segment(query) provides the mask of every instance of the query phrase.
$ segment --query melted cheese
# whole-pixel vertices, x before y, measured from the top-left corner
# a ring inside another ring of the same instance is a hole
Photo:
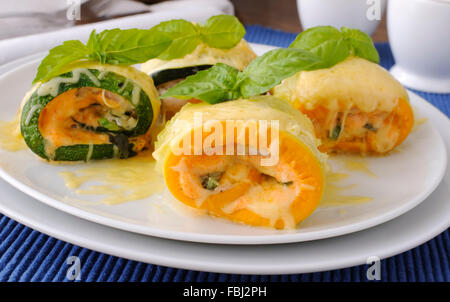
[[[412,129],[411,132],[416,132],[419,128],[421,125],[425,124],[428,120],[427,118],[423,117],[419,117],[419,115],[418,111],[416,107],[413,107],[414,120],[414,124]]]
[[[284,80],[281,84],[275,87],[272,91],[275,96],[280,97],[289,101],[297,108],[301,107],[312,110],[320,104],[332,111],[334,111],[355,106],[364,112],[370,112],[377,110],[391,112],[395,107],[399,98],[409,100],[407,93],[403,86],[391,76],[389,72],[380,66],[369,61],[356,57],[350,57],[330,68],[311,71],[304,71]]]
[[[203,43],[197,46],[197,48],[191,53],[180,59],[169,60],[153,59],[148,61],[141,66],[142,71],[148,74],[167,69],[178,68],[201,65],[213,65],[220,62],[231,66],[237,69],[242,70],[257,56],[245,40],[241,40],[236,46],[230,49],[224,49],[212,48]]]
[[[0,120],[0,148],[8,151],[12,151],[12,152],[21,150],[26,149],[26,145],[21,134],[20,127],[20,115],[17,115],[15,119],[11,121],[5,122]]]
[[[324,166],[327,157],[316,148],[320,142],[316,139],[313,126],[311,122],[308,118],[285,102],[271,96],[260,96],[249,100],[238,100],[211,105],[205,103],[193,104],[187,104],[169,121],[164,129],[158,136],[153,155],[158,162],[162,164],[169,151],[176,147],[186,134],[196,127],[196,122],[194,115],[200,112],[202,113],[202,120],[204,123],[210,120],[218,121],[235,120],[247,121],[252,120],[256,121],[263,120],[270,121],[274,120],[279,121],[279,130],[284,131],[292,135],[305,144]]]
[[[37,94],[40,96],[52,95],[50,96],[56,97],[58,93],[59,87],[62,83],[71,84],[78,83],[80,79],[81,74],[85,74],[96,86],[100,86],[99,80],[86,68],[79,68],[72,70],[72,77],[57,77],[53,78],[46,82],[41,84],[37,89]]]
[[[425,124],[428,120],[428,118],[422,118],[418,119],[415,119],[415,123],[411,132],[416,132],[419,128],[421,125]]]
[[[323,197],[322,198],[319,204],[319,207],[328,207],[348,205],[364,203],[374,200],[371,197],[354,195],[344,195],[343,192],[352,189],[356,187],[356,185],[342,185],[339,183],[350,175],[343,173],[337,173],[329,171],[326,175],[326,179]]]
[[[353,158],[348,158],[343,161],[345,169],[349,171],[356,172],[361,172],[375,178],[378,177],[370,170],[368,162],[366,160],[362,159],[357,160]]]
[[[116,204],[124,202],[144,199],[154,194],[162,192],[164,188],[164,183],[162,177],[155,169],[155,162],[148,153],[124,160],[116,159],[96,161],[92,161],[77,168],[72,167],[71,170],[61,171],[60,175],[64,178],[65,184],[69,189],[75,189],[75,193],[82,195],[99,195],[104,197],[100,201],[107,204]],[[100,182],[100,184],[92,184],[92,182]]]
[[[264,184],[260,185],[252,186],[246,196],[246,200],[244,208],[249,210],[260,216],[269,220],[271,227],[274,227],[277,221],[283,221],[285,229],[294,229],[296,225],[294,217],[291,208],[292,203],[296,197],[297,193],[293,192],[293,189],[283,185],[282,189],[272,190],[270,187],[264,188],[271,185]],[[228,204],[224,210],[231,213],[240,208],[233,207],[233,205],[239,205],[241,202],[241,198],[239,198],[233,202],[232,205]]]

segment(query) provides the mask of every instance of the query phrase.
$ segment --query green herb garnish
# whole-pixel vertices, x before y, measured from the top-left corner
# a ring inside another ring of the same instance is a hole
[[[351,54],[376,62],[380,61],[379,56],[369,36],[358,30],[343,27],[341,31],[331,26],[320,26],[306,30],[298,36],[288,49],[278,49],[270,51],[252,61],[244,71],[239,71],[227,65],[219,63],[209,69],[201,71],[194,75],[187,77],[185,81],[179,83],[168,90],[162,97],[174,97],[184,99],[196,98],[212,104],[240,98],[247,98],[264,93],[280,83],[285,79],[301,71],[329,68],[344,60]]]
[[[219,185],[220,179],[223,173],[224,172],[215,172],[206,175],[201,178],[202,187],[208,190],[213,190]]]
[[[43,59],[39,67],[35,78],[32,83],[34,83],[41,80],[45,80],[53,77],[59,74],[62,67],[72,62],[86,58],[90,52],[88,48],[84,44],[77,40],[72,40],[66,41],[61,45],[55,47],[50,50],[48,55]]]
[[[121,30],[119,29],[105,30],[99,33],[92,32],[86,45],[77,40],[66,41],[62,45],[52,48],[41,63],[33,83],[40,81],[45,81],[61,73],[62,68],[70,63],[82,60],[87,60],[110,64],[131,65],[141,63],[154,58],[168,60],[183,57],[191,52],[202,42],[213,48],[229,49],[237,45],[245,34],[245,29],[236,17],[228,15],[218,15],[210,18],[203,24],[194,24],[185,20],[174,20],[163,22],[148,30],[136,29]]]
[[[332,64],[333,65],[342,61],[351,54],[379,64],[379,55],[370,37],[365,33],[357,29],[352,29],[342,26],[341,31],[331,26],[317,26],[309,29],[299,34],[289,47],[292,48],[302,49],[310,51],[319,56],[328,64]]]
[[[218,63],[209,69],[201,71],[194,75],[188,77],[183,81],[168,90],[162,97],[174,97],[185,99],[196,98],[211,104],[241,98],[248,98],[265,92],[279,83],[284,79],[293,75],[299,71],[316,69],[315,68],[322,63],[319,57],[307,51],[295,49],[277,49],[268,52],[252,61],[243,72],[232,67],[222,63]]]
[[[333,128],[333,129],[330,133],[329,137],[331,138],[329,139],[337,140],[339,137],[341,130],[341,125],[338,125]]]

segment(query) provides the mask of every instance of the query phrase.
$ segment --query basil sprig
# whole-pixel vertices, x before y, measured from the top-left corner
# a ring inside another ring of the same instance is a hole
[[[365,59],[379,64],[379,55],[370,37],[365,33],[357,29],[352,29],[342,26],[341,31],[331,26],[317,26],[309,29],[299,34],[289,47],[292,48],[308,50],[319,56],[330,64],[334,65],[342,61],[351,54]]]
[[[280,83],[285,79],[301,71],[305,71],[329,68],[346,59],[350,54],[378,63],[379,59],[378,53],[370,37],[358,30],[343,27],[340,31],[332,26],[319,26],[308,30],[298,35],[289,48],[272,50],[257,58],[248,65],[244,71],[239,71],[230,66],[220,63],[209,69],[201,71],[194,75],[188,77],[183,81],[169,89],[162,97],[174,97],[184,99],[195,98],[213,104],[240,98],[247,98],[264,93]]]
[[[322,65],[322,60],[316,55],[308,51],[296,49],[276,49],[268,52],[252,61],[244,71],[240,71],[228,65],[222,63],[218,63],[212,67],[206,70],[200,71],[194,75],[188,77],[183,81],[169,89],[162,97],[174,97],[184,99],[196,98],[211,104],[241,98],[248,98],[265,92],[279,83],[284,79],[293,75],[299,71],[316,69],[317,67]]]
[[[138,64],[154,58],[158,58],[166,60],[180,58],[192,52],[202,42],[213,48],[229,49],[237,45],[245,34],[245,28],[236,17],[228,15],[218,15],[210,18],[203,24],[194,24],[185,20],[174,20],[163,22],[148,30],[136,29],[121,30],[119,29],[105,30],[99,33],[92,32],[86,45],[77,40],[71,40],[51,49],[40,65],[33,83],[40,81],[45,81],[59,74],[64,66],[75,61],[86,60],[96,61],[101,63],[125,65]]]

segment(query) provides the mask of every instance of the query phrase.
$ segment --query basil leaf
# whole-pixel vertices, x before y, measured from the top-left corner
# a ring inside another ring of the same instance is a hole
[[[246,31],[244,27],[235,16],[227,15],[218,15],[210,18],[206,21],[204,25],[200,25],[200,31],[202,40],[211,47],[223,49],[228,49],[232,48],[238,44],[244,36]]]
[[[307,30],[299,35],[288,49],[278,49],[270,51],[252,61],[242,73],[229,66],[220,63],[207,70],[202,71],[169,89],[162,97],[167,97],[171,96],[185,99],[196,98],[212,104],[243,97],[247,98],[264,93],[285,79],[301,71],[313,70],[331,67],[344,60],[352,53],[357,56],[373,61],[379,60],[378,54],[370,38],[362,32],[342,27],[342,32],[331,26],[320,26]],[[203,40],[205,36],[205,30],[209,24],[226,22],[224,16],[222,16],[200,27]],[[334,137],[339,135],[340,128],[336,128],[330,136]],[[217,30],[225,26],[214,25]],[[224,36],[223,41],[228,37],[223,29]],[[221,37],[220,33],[215,37]],[[222,47],[227,43],[223,42]]]
[[[252,61],[243,72],[239,76],[240,83],[238,83],[241,95],[246,98],[263,93],[280,83],[284,79],[293,75],[300,71],[316,69],[324,64],[323,63],[322,59],[313,53],[299,49],[276,49],[268,52]]]
[[[354,55],[376,63],[379,63],[380,58],[378,53],[371,38],[365,33],[357,29],[351,29],[346,27],[342,27],[341,30],[344,37],[347,41],[351,48],[351,50]]]
[[[299,34],[289,47],[290,48],[295,48],[308,50],[312,51],[317,48],[321,46],[322,44],[332,40],[338,40],[342,39],[342,35],[339,30],[331,26],[318,26],[306,30]]]
[[[323,61],[321,68],[329,68],[342,61],[350,55],[350,49],[341,32],[337,29],[331,26],[317,26],[309,29],[299,34],[289,47],[289,48],[302,49],[307,50],[321,57]]]
[[[149,30],[133,29],[124,30],[116,29],[102,31],[98,34],[92,34],[88,42],[88,47],[92,52],[90,56],[91,59],[99,61],[100,63],[121,64],[131,65],[144,62],[151,58],[157,57],[160,54],[171,44],[171,38],[161,33]]]
[[[234,88],[237,80],[238,70],[228,65],[220,63],[218,63],[210,68],[199,72],[194,75],[188,77],[183,81],[171,88],[161,96],[161,98],[170,97],[174,97],[184,99],[196,98],[206,102],[212,104],[234,99],[239,98],[239,92]]]
[[[67,64],[81,59],[88,58],[89,50],[84,44],[77,40],[71,40],[63,43],[63,45],[57,46],[51,49],[48,55],[44,58],[39,67],[35,79],[34,77],[33,83],[40,81],[44,81],[49,79],[57,75],[61,68]]]
[[[99,40],[99,35],[97,34],[95,28],[91,33],[89,37],[88,41],[86,45],[89,50],[89,59],[100,62],[105,62],[106,60],[105,54],[101,51],[101,48]]]
[[[158,58],[166,60],[169,60],[183,57],[188,54],[192,52],[197,47],[200,42],[200,36],[197,29],[195,25],[190,22],[185,20],[180,19],[178,20],[172,20],[160,23],[154,27],[150,30],[152,34],[165,36],[171,42],[168,46],[163,52],[158,55]]]
[[[92,54],[98,47],[99,49],[98,42],[98,38],[95,28],[91,33],[89,37],[88,41],[86,45],[89,50],[89,52]]]
[[[241,40],[245,33],[244,27],[234,16],[220,15],[209,18],[205,25],[195,25],[185,20],[173,20],[161,23],[149,30],[134,29],[122,30],[118,29],[106,30],[99,33],[92,31],[86,45],[77,40],[66,41],[61,45],[51,49],[48,55],[41,63],[33,83],[47,80],[57,75],[63,66],[78,60],[87,59],[103,63],[129,65],[140,63],[157,57],[166,60],[180,58],[194,51],[202,40],[211,47],[220,48],[232,48]]]

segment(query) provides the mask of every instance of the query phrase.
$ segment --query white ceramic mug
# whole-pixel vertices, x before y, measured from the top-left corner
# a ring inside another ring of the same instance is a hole
[[[311,27],[322,25],[330,25],[339,28],[343,26],[360,29],[370,35],[373,34],[384,13],[386,6],[386,0],[297,0],[297,6],[303,29],[307,29]]]
[[[402,84],[415,89],[432,92],[445,93],[450,93],[450,0],[390,0],[388,5],[387,22],[389,40],[396,64],[390,71]]]

